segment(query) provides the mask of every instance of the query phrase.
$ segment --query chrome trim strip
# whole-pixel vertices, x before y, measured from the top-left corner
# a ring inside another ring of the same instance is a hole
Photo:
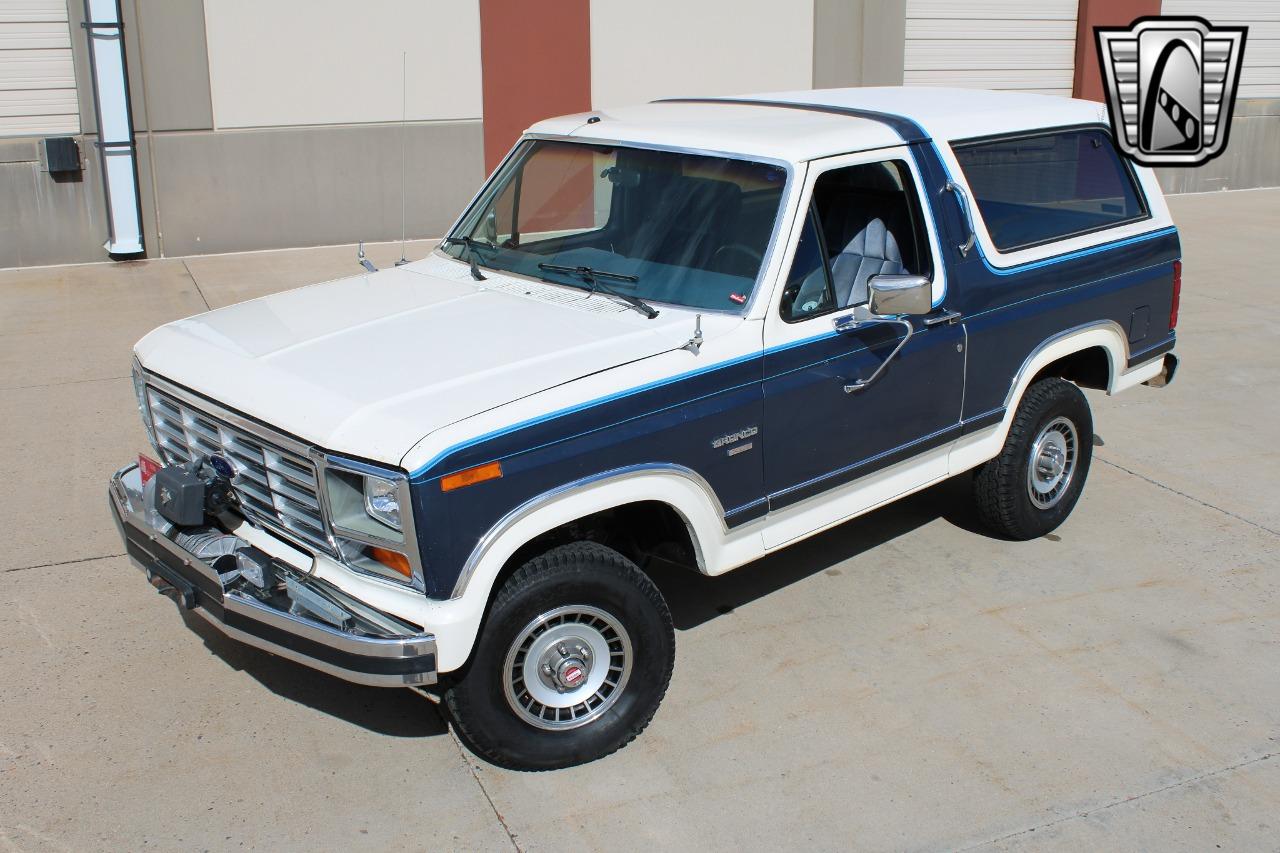
[[[367,657],[398,659],[411,658],[434,652],[434,635],[427,634],[392,638],[364,637],[343,633],[320,623],[312,622],[266,606],[242,594],[233,591],[224,593],[223,605],[226,610],[338,650]]]
[[[1080,325],[1056,334],[1046,339],[1028,354],[1014,376],[1004,402],[1004,408],[1010,411],[1014,402],[1013,397],[1022,379],[1037,355],[1050,346],[1062,340],[1085,331],[1097,329],[1109,329],[1114,332],[1122,342],[1124,347],[1124,359],[1119,366],[1112,364],[1113,372],[1117,377],[1126,371],[1124,366],[1127,362],[1129,354],[1129,346],[1127,336],[1119,324],[1112,320],[1101,320]],[[1110,360],[1110,350],[1106,351]],[[1113,380],[1109,377],[1109,384]]]
[[[259,421],[247,417],[227,408],[221,404],[172,382],[144,367],[143,372],[146,382],[194,407],[223,420],[249,433],[258,435],[267,440],[277,444],[296,455],[307,458],[313,446],[285,433],[279,431]]]
[[[622,481],[654,473],[680,476],[691,481],[703,490],[716,510],[723,532],[728,533],[724,509],[718,497],[708,482],[697,471],[672,463],[644,463],[597,473],[549,490],[526,501],[506,514],[483,535],[467,559],[450,595],[450,600],[456,600],[464,595],[477,568],[490,549],[511,527],[545,505],[578,489],[606,482]],[[699,540],[689,520],[677,509],[689,532],[699,570],[705,573],[706,566]]]

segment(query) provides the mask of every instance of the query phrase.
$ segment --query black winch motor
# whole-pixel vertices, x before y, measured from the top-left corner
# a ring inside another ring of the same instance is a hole
[[[197,455],[187,465],[162,467],[155,475],[155,506],[160,515],[179,527],[190,527],[203,525],[207,514],[215,516],[230,506],[235,499],[228,479],[222,476],[206,462],[205,457]]]

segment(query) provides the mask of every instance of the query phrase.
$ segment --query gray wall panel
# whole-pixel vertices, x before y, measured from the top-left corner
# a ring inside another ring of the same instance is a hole
[[[905,50],[906,0],[814,0],[813,84],[815,88],[902,85]]]
[[[82,142],[82,159],[88,164],[80,181],[57,182],[46,172],[42,172],[35,145],[30,141],[0,141],[0,268],[107,260],[103,245],[107,229],[98,160]]]
[[[1156,169],[1161,184],[1166,193],[1184,193],[1280,186],[1280,99],[1252,99],[1236,102],[1226,150],[1219,156],[1203,166],[1192,168],[1168,168]]]
[[[362,125],[161,134],[152,137],[160,224],[166,256],[393,239],[400,235],[401,129],[400,125]],[[473,121],[410,124],[407,128],[407,216],[409,237],[440,235],[484,179],[481,123]]]
[[[839,88],[860,85],[862,76],[862,44],[861,35],[864,0],[814,0],[813,88]]]
[[[865,4],[863,18],[862,43],[862,86],[894,86],[903,84],[905,50],[906,0],[874,0]]]

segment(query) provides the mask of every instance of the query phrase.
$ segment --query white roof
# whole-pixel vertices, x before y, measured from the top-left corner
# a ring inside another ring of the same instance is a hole
[[[878,120],[835,113],[753,104],[717,103],[712,99],[693,102],[659,102],[627,107],[603,109],[545,120],[529,128],[531,133],[732,153],[791,162],[799,162],[847,152],[899,145],[903,137],[888,124]],[[840,109],[859,109],[901,116],[915,122],[934,140],[947,141],[1047,127],[1107,122],[1103,103],[1034,94],[966,89],[915,87],[870,87],[802,91],[735,96],[727,100],[771,101]],[[587,123],[589,117],[599,117],[599,122]]]

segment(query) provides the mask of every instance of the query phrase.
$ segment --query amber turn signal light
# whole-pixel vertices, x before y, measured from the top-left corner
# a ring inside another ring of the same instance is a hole
[[[408,559],[404,554],[391,550],[378,547],[369,547],[369,554],[373,559],[396,572],[412,580],[412,569]]]
[[[503,477],[502,468],[500,462],[495,461],[454,473],[443,477],[440,482],[442,491],[446,492],[485,481]]]

